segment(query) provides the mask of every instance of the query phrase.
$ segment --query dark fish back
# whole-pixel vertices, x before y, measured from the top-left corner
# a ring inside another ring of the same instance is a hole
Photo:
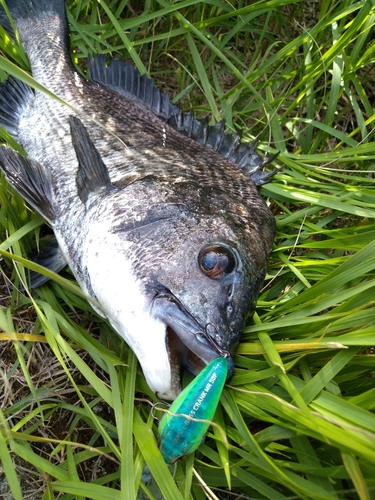
[[[180,107],[172,103],[168,95],[161,92],[145,74],[141,75],[133,65],[113,59],[107,67],[105,56],[101,55],[89,59],[89,73],[91,80],[107,87],[122,95],[127,99],[137,100],[178,132],[213,150],[234,163],[238,164],[242,170],[252,177],[256,184],[263,177],[255,174],[269,163],[275,157],[263,159],[255,152],[256,141],[249,144],[241,144],[239,134],[230,135],[225,133],[225,122],[222,121],[210,127],[207,120],[197,120],[192,112],[183,112]]]
[[[157,147],[161,144],[164,150],[159,157],[163,158],[170,147],[179,152],[185,150],[185,143],[173,141],[173,135],[168,130],[168,142],[166,138],[167,133],[162,121],[178,132],[235,163],[260,186],[269,178],[270,173],[262,173],[262,168],[274,158],[262,159],[255,151],[256,142],[248,144],[241,144],[239,135],[229,135],[224,132],[224,122],[209,127],[207,120],[197,120],[191,112],[184,112],[153,85],[153,81],[145,75],[141,75],[133,66],[115,59],[106,67],[104,56],[97,56],[89,61],[89,71],[91,79],[122,97],[120,101],[121,113],[117,118],[117,124],[108,124],[108,117],[114,118],[115,111],[119,104],[113,93],[104,92],[91,86],[74,71],[68,51],[68,30],[64,3],[60,0],[40,1],[10,0],[8,6],[14,18],[30,60],[34,78],[87,117],[100,115],[102,126],[111,132],[104,143],[111,145],[112,150],[117,152],[125,146],[129,148],[146,146],[143,150]],[[116,170],[118,153],[111,154],[104,146],[98,150],[113,163],[112,171]],[[47,103],[44,97],[39,97],[38,109],[57,107],[52,103]],[[93,133],[99,140],[104,131],[86,122],[93,129]],[[129,180],[129,173],[123,169],[126,184]],[[131,154],[136,169],[137,159]],[[162,122],[153,119],[153,115],[160,118]],[[134,171],[130,177],[139,178]],[[2,125],[10,131],[3,119]],[[122,176],[116,173],[117,180]],[[136,101],[142,105],[136,107]],[[53,31],[54,37],[48,36]],[[16,132],[13,127],[12,135]],[[25,109],[18,109],[20,113]]]

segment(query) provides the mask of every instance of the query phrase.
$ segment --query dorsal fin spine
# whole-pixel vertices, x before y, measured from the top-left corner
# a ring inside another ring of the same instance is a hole
[[[123,63],[116,59],[112,60],[110,65],[106,66],[105,56],[101,55],[94,58],[89,59],[89,74],[93,82],[105,85],[128,99],[137,100],[143,104],[156,115],[182,134],[215,151],[236,164],[251,177],[253,172],[257,171],[264,163],[262,159],[255,151],[256,143],[244,144],[240,143],[240,136],[236,134],[232,136],[225,133],[224,129],[225,125],[223,122],[210,127],[207,119],[200,120],[196,119],[191,111],[185,113],[176,105],[171,102],[167,94],[161,92],[145,74],[141,76],[137,69],[128,63]],[[253,181],[260,186],[262,174],[258,172]],[[268,179],[269,175],[265,172],[264,179]]]

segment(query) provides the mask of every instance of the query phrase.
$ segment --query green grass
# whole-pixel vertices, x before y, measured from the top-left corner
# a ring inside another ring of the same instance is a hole
[[[266,1],[229,3],[218,0],[208,2],[151,0],[143,4],[124,0],[77,0],[68,2],[73,59],[83,73],[88,52],[131,60],[188,109],[193,108],[198,116],[225,118],[229,130],[241,130],[246,141],[260,134],[259,152],[280,152],[276,164],[284,168],[261,190],[277,219],[277,235],[267,278],[254,319],[246,328],[236,359],[236,373],[224,391],[214,423],[198,452],[167,468],[157,449],[157,427],[150,414],[150,403],[157,401],[147,387],[133,354],[91,309],[68,273],[28,295],[9,287],[8,276],[17,284],[24,275],[24,258],[45,235],[44,222],[0,178],[0,220],[2,268],[0,323],[0,449],[1,463],[14,498],[134,499],[140,490],[147,499],[187,500],[244,498],[259,499],[370,499],[375,497],[375,350],[375,247],[374,128],[374,8],[371,1],[315,2]],[[1,34],[0,69],[15,72],[9,61],[27,70],[23,53]],[[154,479],[146,486],[141,478],[146,463]]]

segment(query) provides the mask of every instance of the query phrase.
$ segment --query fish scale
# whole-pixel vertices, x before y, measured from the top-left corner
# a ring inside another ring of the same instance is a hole
[[[178,361],[193,373],[221,355],[227,356],[229,377],[234,371],[233,357],[247,316],[252,313],[264,279],[275,232],[274,217],[256,189],[274,174],[260,171],[273,157],[262,159],[254,150],[256,144],[242,145],[238,135],[225,135],[223,123],[209,127],[207,120],[197,120],[191,112],[184,113],[153,85],[152,81],[127,64],[114,60],[107,64],[102,56],[89,60],[90,82],[75,72],[68,50],[68,28],[63,0],[6,0],[30,62],[33,77],[67,104],[63,104],[10,78],[0,86],[0,124],[17,139],[28,155],[27,159],[6,147],[0,148],[0,164],[10,184],[49,221],[56,238],[50,250],[35,260],[57,271],[67,263],[94,307],[135,352],[150,388],[162,399],[174,399],[179,391]],[[11,26],[2,13],[5,28]],[[43,279],[32,280],[40,286]],[[14,103],[12,110],[6,102]]]

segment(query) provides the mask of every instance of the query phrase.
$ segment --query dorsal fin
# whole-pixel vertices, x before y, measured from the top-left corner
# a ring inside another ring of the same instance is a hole
[[[33,159],[23,157],[15,151],[7,147],[0,147],[0,168],[4,171],[6,178],[9,183],[23,198],[49,221],[53,222],[55,218],[55,212],[53,208],[53,201],[51,183],[48,169],[44,169],[42,165]]]
[[[164,120],[176,130],[203,145],[215,151],[236,164],[248,175],[252,178],[256,185],[262,185],[277,171],[266,173],[260,172],[262,168],[273,160],[275,156],[263,159],[254,151],[258,140],[248,144],[240,143],[240,136],[236,134],[232,135],[224,133],[225,124],[224,120],[213,126],[208,126],[208,120],[199,120],[195,118],[193,112],[184,112],[176,105],[171,102],[168,95],[160,91],[146,75],[140,75],[139,71],[131,64],[114,58],[107,67],[105,56],[100,55],[89,59],[88,69],[91,80],[112,89],[127,99],[139,101],[160,118]]]
[[[74,116],[70,116],[69,118],[72,141],[76,154],[79,165],[76,181],[79,196],[84,205],[91,194],[112,187],[108,171],[98,151],[91,140],[87,131],[80,119]]]

